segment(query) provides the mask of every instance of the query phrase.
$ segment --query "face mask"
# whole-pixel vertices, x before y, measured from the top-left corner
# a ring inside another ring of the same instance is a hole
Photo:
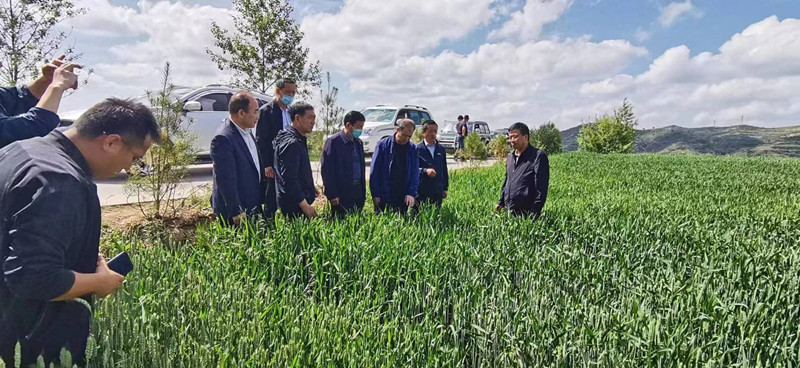
[[[354,130],[353,134],[352,134],[354,138],[359,138],[361,136],[362,132],[362,130]]]
[[[292,96],[285,96],[285,95],[281,97],[281,103],[287,106],[289,106],[293,101],[294,97]]]

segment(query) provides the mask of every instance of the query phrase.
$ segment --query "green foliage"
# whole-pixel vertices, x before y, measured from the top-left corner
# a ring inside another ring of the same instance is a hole
[[[233,72],[232,84],[244,89],[267,93],[278,79],[284,77],[292,77],[299,83],[305,83],[314,87],[319,86],[321,73],[318,62],[312,63],[308,60],[308,48],[302,46],[304,35],[292,14],[293,8],[286,0],[233,0],[232,5],[234,10],[233,21],[236,30],[231,31],[220,26],[216,22],[212,23],[211,31],[215,39],[215,49],[206,49],[212,60],[218,65],[219,69]]]
[[[548,154],[556,154],[562,152],[562,144],[561,133],[554,123],[550,122],[542,125],[538,128],[533,130],[529,138],[531,144],[536,147],[544,151]]]
[[[423,140],[424,139],[421,127],[421,124],[414,132],[412,135],[411,140],[413,143],[417,144]],[[425,121],[421,122],[424,123],[424,122]]]
[[[37,77],[39,64],[44,60],[51,60],[58,54],[65,54],[70,61],[80,56],[71,47],[61,48],[70,32],[63,25],[66,21],[84,13],[86,9],[77,7],[71,0],[7,0],[0,2],[0,27],[3,31],[0,35],[0,59],[2,66],[0,70],[0,79],[3,85],[14,85]]]
[[[467,160],[465,159],[473,160],[475,159],[482,160],[487,158],[489,154],[486,146],[483,142],[479,134],[473,131],[465,138],[464,143],[464,148],[459,150],[456,154],[456,158]]]
[[[635,127],[638,123],[633,113],[631,104],[625,99],[621,108],[615,111],[613,116],[604,115],[592,123],[584,124],[581,128],[577,139],[580,149],[590,152],[599,153],[630,153],[634,151]]]
[[[347,367],[401,366],[482,367],[678,367],[794,366],[800,342],[795,326],[800,326],[800,160],[727,157],[593,154],[580,152],[552,156],[550,189],[544,213],[536,222],[492,211],[506,168],[464,169],[452,172],[449,194],[441,210],[423,209],[416,219],[362,213],[336,222],[322,220],[286,222],[280,215],[274,222],[248,224],[237,230],[212,224],[201,226],[192,244],[143,244],[139,237],[116,236],[103,241],[110,253],[127,248],[137,267],[117,294],[98,305],[96,330],[100,347],[96,367],[246,367],[250,366]]]
[[[498,134],[489,144],[489,151],[492,156],[493,157],[499,160],[504,161],[506,160],[508,155],[510,152],[510,147],[507,136],[504,134]]]
[[[176,88],[171,82],[170,71],[170,63],[165,63],[160,91],[147,91],[147,98],[161,130],[162,141],[151,146],[144,159],[145,166],[133,165],[128,179],[125,185],[125,190],[128,195],[136,196],[141,210],[149,218],[160,218],[173,215],[182,209],[185,202],[176,200],[176,191],[181,182],[188,174],[188,166],[195,162],[196,154],[192,144],[195,138],[188,129],[190,122],[184,121],[183,108],[183,101],[174,100],[171,94]]]
[[[307,140],[307,145],[309,152],[309,156],[312,161],[315,161],[320,159],[325,140],[325,133],[321,131],[312,131],[306,136]]]

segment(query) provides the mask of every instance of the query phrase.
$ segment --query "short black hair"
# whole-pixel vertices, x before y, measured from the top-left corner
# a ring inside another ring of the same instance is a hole
[[[345,115],[344,120],[344,125],[349,124],[354,125],[359,121],[366,121],[365,117],[361,112],[357,111],[350,111]]]
[[[509,127],[509,133],[514,130],[518,131],[521,135],[530,137],[530,131],[527,125],[521,122],[516,122]]]
[[[462,120],[465,118],[461,115],[459,115],[457,119],[458,120]]]
[[[289,112],[291,121],[294,122],[297,115],[305,115],[306,112],[310,110],[314,110],[313,106],[306,102],[302,101],[298,101],[289,106]]]
[[[469,115],[464,115],[465,120],[466,119],[469,119],[470,118]]]
[[[276,88],[281,89],[283,89],[286,83],[287,84],[297,84],[295,80],[291,78],[280,78],[282,79],[278,79],[275,84]]]
[[[93,139],[105,135],[116,134],[121,136],[127,143],[141,146],[149,135],[153,142],[160,142],[161,138],[160,129],[154,115],[148,107],[141,103],[136,102],[130,99],[108,98],[85,111],[75,122],[74,126],[79,136],[88,139]]]
[[[426,120],[422,125],[422,131],[425,132],[430,125],[436,125],[438,128],[438,124],[433,120]]]
[[[243,110],[248,113],[250,109],[250,99],[251,95],[247,92],[241,91],[233,95],[229,103],[229,111],[230,115],[236,115],[239,111]]]

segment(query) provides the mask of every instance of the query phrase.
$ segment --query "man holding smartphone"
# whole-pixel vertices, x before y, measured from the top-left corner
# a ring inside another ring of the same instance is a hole
[[[67,348],[76,364],[85,365],[85,349],[89,333],[91,296],[106,297],[118,289],[125,278],[110,269],[99,251],[101,221],[100,206],[94,179],[112,177],[144,156],[152,143],[160,140],[159,128],[151,111],[145,105],[127,100],[108,99],[92,107],[76,120],[74,127],[65,132],[55,131],[44,137],[15,142],[0,150],[0,263],[3,273],[0,283],[0,357],[6,366],[30,366],[41,355],[47,364],[58,361],[61,348]],[[15,347],[18,342],[21,347],[21,362],[15,362]],[[79,297],[89,303],[75,302]]]

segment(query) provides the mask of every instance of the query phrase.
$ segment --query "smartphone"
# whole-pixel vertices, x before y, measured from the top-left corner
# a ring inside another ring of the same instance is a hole
[[[126,275],[134,269],[133,264],[129,256],[126,252],[122,252],[117,255],[107,262],[108,267],[113,271],[123,276],[128,276]]]

